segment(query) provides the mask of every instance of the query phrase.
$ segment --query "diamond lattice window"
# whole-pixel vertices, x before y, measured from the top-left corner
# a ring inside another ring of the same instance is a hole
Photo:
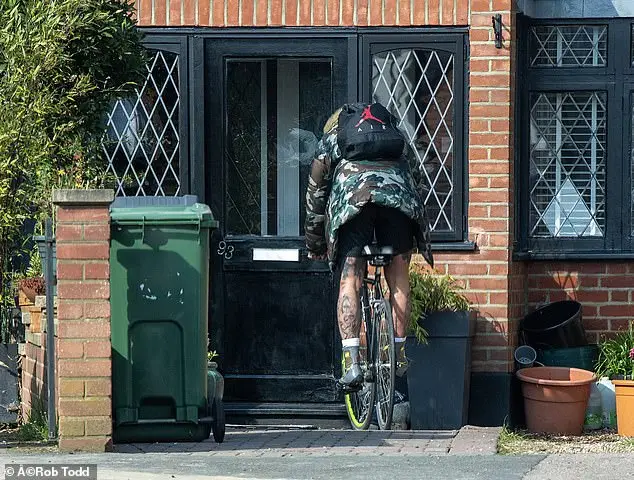
[[[594,67],[607,65],[607,25],[584,25],[566,26],[540,25],[531,27],[530,32],[530,65],[542,67]]]
[[[532,94],[531,99],[530,128],[530,236],[535,237],[602,237],[605,231],[606,183],[606,95],[602,92],[560,92]]]
[[[144,83],[133,96],[116,101],[108,117],[106,134],[103,140],[103,149],[108,161],[108,173],[116,178],[116,195],[121,196],[172,196],[181,193],[179,176],[180,148],[179,127],[179,58],[177,54],[165,51],[154,51],[148,67],[148,75]]]
[[[425,198],[430,223],[433,231],[452,232],[457,227],[451,223],[454,199],[454,132],[453,128],[454,108],[454,53],[441,51],[417,49],[400,49],[374,54],[372,61],[372,99],[385,105],[400,121],[399,125],[406,135],[416,160],[415,171]]]

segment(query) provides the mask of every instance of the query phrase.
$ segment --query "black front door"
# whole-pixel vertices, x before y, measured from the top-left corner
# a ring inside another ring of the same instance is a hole
[[[339,342],[335,316],[335,291],[331,275],[325,263],[307,260],[304,243],[305,192],[311,161],[325,122],[334,109],[354,96],[348,85],[356,86],[356,73],[348,68],[349,42],[357,42],[342,36],[337,38],[233,38],[203,39],[205,82],[205,116],[206,196],[221,226],[213,240],[211,320],[212,345],[220,354],[219,363],[226,380],[225,400],[234,411],[249,408],[255,404],[276,405],[286,411],[340,401],[333,382],[339,371]]]

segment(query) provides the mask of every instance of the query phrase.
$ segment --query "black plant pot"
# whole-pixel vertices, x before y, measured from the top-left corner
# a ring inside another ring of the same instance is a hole
[[[467,424],[470,388],[471,366],[471,344],[475,333],[476,317],[475,312],[467,311],[451,312],[434,312],[421,319],[421,325],[429,332],[428,345],[419,344],[414,336],[407,337],[406,351],[409,362],[407,377],[410,412],[411,428],[416,430],[425,429],[435,430],[458,429]]]
[[[48,278],[47,275],[48,266],[47,257],[46,238],[42,235],[40,236],[34,236],[33,238],[37,245],[42,264],[42,273],[45,280]],[[54,238],[52,244],[53,266],[53,286],[52,290],[54,295],[56,295],[56,285],[57,281],[56,270],[56,243]]]

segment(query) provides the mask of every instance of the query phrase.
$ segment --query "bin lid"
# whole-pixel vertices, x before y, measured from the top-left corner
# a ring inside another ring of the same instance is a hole
[[[218,223],[214,218],[209,206],[201,203],[194,203],[189,205],[185,204],[174,204],[129,206],[121,207],[113,206],[110,210],[112,224],[123,225],[197,225],[204,228],[214,228],[218,227]]]
[[[116,197],[111,206],[115,208],[128,208],[154,206],[191,206],[198,202],[198,197],[195,195],[181,195],[179,196],[152,196]]]

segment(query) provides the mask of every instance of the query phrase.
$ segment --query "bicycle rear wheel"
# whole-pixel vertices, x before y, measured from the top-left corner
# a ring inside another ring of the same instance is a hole
[[[358,430],[367,430],[372,420],[372,415],[376,393],[376,382],[372,370],[373,366],[369,360],[372,342],[375,341],[374,332],[368,328],[366,316],[366,310],[362,308],[362,322],[360,336],[360,346],[359,350],[360,358],[360,366],[364,375],[364,381],[362,389],[357,392],[345,394],[344,397],[347,413],[353,429]],[[342,355],[342,371],[344,370],[345,362]],[[364,299],[360,305],[364,305]],[[368,331],[373,332],[368,335]]]
[[[377,388],[376,411],[379,428],[383,430],[388,430],[391,428],[393,412],[395,384],[395,375],[396,365],[394,337],[394,329],[391,306],[387,300],[380,298],[374,304],[373,312],[374,318],[374,324],[377,331],[378,347],[376,367],[376,382]]]

